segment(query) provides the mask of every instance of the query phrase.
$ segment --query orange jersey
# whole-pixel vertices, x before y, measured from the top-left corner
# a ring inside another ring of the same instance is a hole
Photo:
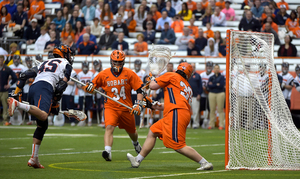
[[[184,23],[181,19],[179,23],[177,20],[175,22],[174,20],[170,27],[173,29],[175,33],[179,33],[183,32],[184,24]]]
[[[0,8],[1,10],[4,5],[5,7],[5,5],[10,3],[9,0],[2,0],[4,1],[0,2]]]
[[[219,8],[224,9],[225,7],[225,1],[222,2],[222,3],[219,1],[215,3],[215,5],[221,7]]]
[[[68,33],[70,32],[62,31],[61,33],[61,37],[63,40],[67,40],[67,38],[70,34],[71,35],[73,40],[75,39],[75,37],[74,32]]]
[[[112,19],[113,19],[113,13],[110,13],[110,17],[107,12],[106,14],[105,12],[105,15],[103,19],[101,19],[101,24],[104,25],[102,26],[109,25],[110,24]],[[99,17],[101,18],[101,16]]]
[[[285,5],[286,6],[286,10],[289,10],[289,6],[288,3],[284,2],[279,2],[278,1],[277,6],[279,9],[281,5]]]
[[[155,14],[154,13],[152,18],[157,22],[158,19],[162,17],[161,13],[158,11],[156,11]]]
[[[43,1],[38,1],[34,0],[31,4],[30,7],[29,14],[32,16],[39,12],[39,11],[44,10],[45,10],[45,5]],[[43,17],[45,17],[45,12],[42,13]],[[30,18],[29,15],[28,18]]]
[[[148,51],[148,46],[147,42],[142,41],[144,42],[141,43],[137,42],[136,44],[135,42],[134,48],[137,52],[141,52]]]
[[[158,85],[164,88],[164,109],[163,114],[164,112],[164,117],[170,112],[175,109],[185,109],[189,111],[190,111],[190,104],[192,97],[192,90],[187,80],[177,73],[173,72],[168,72],[155,79]]]
[[[289,18],[288,18],[285,23],[285,24],[290,31],[291,31],[295,28],[299,26],[299,25],[298,21],[293,21]]]
[[[0,23],[5,23],[10,21],[11,20],[11,16],[8,12],[6,16],[1,16],[0,14],[1,22]]]
[[[272,22],[271,27],[272,27],[274,31],[276,31],[277,34],[278,32],[278,25],[276,23]],[[265,23],[262,28],[263,32],[265,29]]]
[[[202,9],[206,9],[207,8],[209,4],[208,0],[207,1],[203,3],[204,2],[201,2],[202,6]]]
[[[131,107],[132,105],[131,94],[131,90],[134,89],[135,91],[142,87],[143,82],[142,81],[131,69],[124,67],[123,68],[123,69],[119,75],[120,76],[115,76],[113,73],[111,68],[108,68],[102,71],[94,78],[92,82],[96,87],[97,88],[101,87],[105,92],[108,96],[114,99]],[[114,109],[120,111],[129,111],[127,108],[109,99],[106,99],[104,108]]]
[[[189,34],[192,36],[194,36],[194,38],[198,38],[199,34],[198,35],[199,30],[197,26],[188,26],[188,27],[190,30]]]
[[[209,39],[210,38],[214,38],[214,32],[211,30],[206,30],[208,31],[204,31],[204,35],[205,34],[208,36],[205,38]]]
[[[190,2],[192,3],[187,2],[188,8],[189,10],[193,11],[197,9],[197,3],[193,1]]]

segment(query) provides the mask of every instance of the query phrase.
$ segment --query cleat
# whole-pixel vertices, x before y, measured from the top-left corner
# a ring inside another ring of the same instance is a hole
[[[111,151],[110,153],[104,150],[102,153],[102,157],[107,161],[111,161]]]
[[[80,121],[77,125],[77,126],[81,126],[82,127],[86,125],[86,122],[84,121]]]
[[[97,125],[100,127],[106,128],[105,127],[105,123],[103,122]]]
[[[18,102],[13,98],[9,97],[7,100],[9,107],[9,116],[12,117],[17,106]]]
[[[223,130],[224,128],[223,127],[219,127],[219,130]]]
[[[201,167],[197,168],[197,170],[213,170],[213,166],[212,163],[206,162],[208,163],[201,164]]]
[[[134,157],[129,153],[127,153],[127,157],[130,162],[131,162],[131,166],[134,168],[138,168],[140,164],[140,163],[136,161],[136,157]]]
[[[12,125],[10,122],[5,122],[4,125],[7,126]]]
[[[92,122],[88,122],[88,125],[89,127],[92,126]]]
[[[142,148],[140,144],[139,143],[135,145],[134,146],[135,150],[138,155],[141,151],[142,149]]]
[[[71,122],[71,125],[72,127],[76,125],[75,122]]]
[[[38,160],[36,161],[35,159],[31,158],[30,159],[28,162],[28,166],[31,167],[36,168],[40,168],[44,169],[44,166],[40,164]]]
[[[211,127],[206,128],[209,130],[210,130],[213,128]]]

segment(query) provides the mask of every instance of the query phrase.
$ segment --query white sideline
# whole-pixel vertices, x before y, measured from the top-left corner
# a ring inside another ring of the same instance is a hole
[[[102,153],[103,150],[95,150],[91,151],[81,152],[76,152],[60,153],[51,153],[43,154],[39,154],[39,156],[45,156],[60,155],[64,155],[81,154],[85,154],[98,153]],[[222,146],[226,144],[213,144],[209,145],[196,145],[190,146],[195,148],[198,147],[205,147]],[[5,156],[0,156],[0,158],[12,158],[25,157],[29,157],[32,155],[30,154],[28,155],[21,155]],[[124,150],[112,150],[112,152],[133,152],[133,149],[126,149]],[[159,150],[166,149],[166,147],[161,147],[157,148],[153,148],[156,150]]]
[[[171,174],[167,175],[163,175],[149,176],[142,177],[126,178],[122,178],[125,179],[141,179],[156,178],[160,178],[171,177],[176,176],[191,175],[198,175],[212,173],[225,172],[230,170],[217,170],[215,171],[211,171],[201,172],[185,173]]]

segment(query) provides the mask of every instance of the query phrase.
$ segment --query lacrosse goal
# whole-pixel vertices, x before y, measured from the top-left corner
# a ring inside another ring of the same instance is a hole
[[[273,34],[248,32],[228,30],[226,42],[227,47],[226,66],[226,131],[225,154],[225,169],[232,169],[263,170],[300,170],[300,133],[294,124],[288,107],[287,106],[280,87],[276,71],[274,66],[273,49],[274,39]]]

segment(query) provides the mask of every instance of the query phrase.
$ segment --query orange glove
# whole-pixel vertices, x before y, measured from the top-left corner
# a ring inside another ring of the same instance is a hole
[[[84,86],[84,91],[88,92],[89,93],[93,93],[95,89],[95,87],[93,83],[90,82],[88,83]]]

